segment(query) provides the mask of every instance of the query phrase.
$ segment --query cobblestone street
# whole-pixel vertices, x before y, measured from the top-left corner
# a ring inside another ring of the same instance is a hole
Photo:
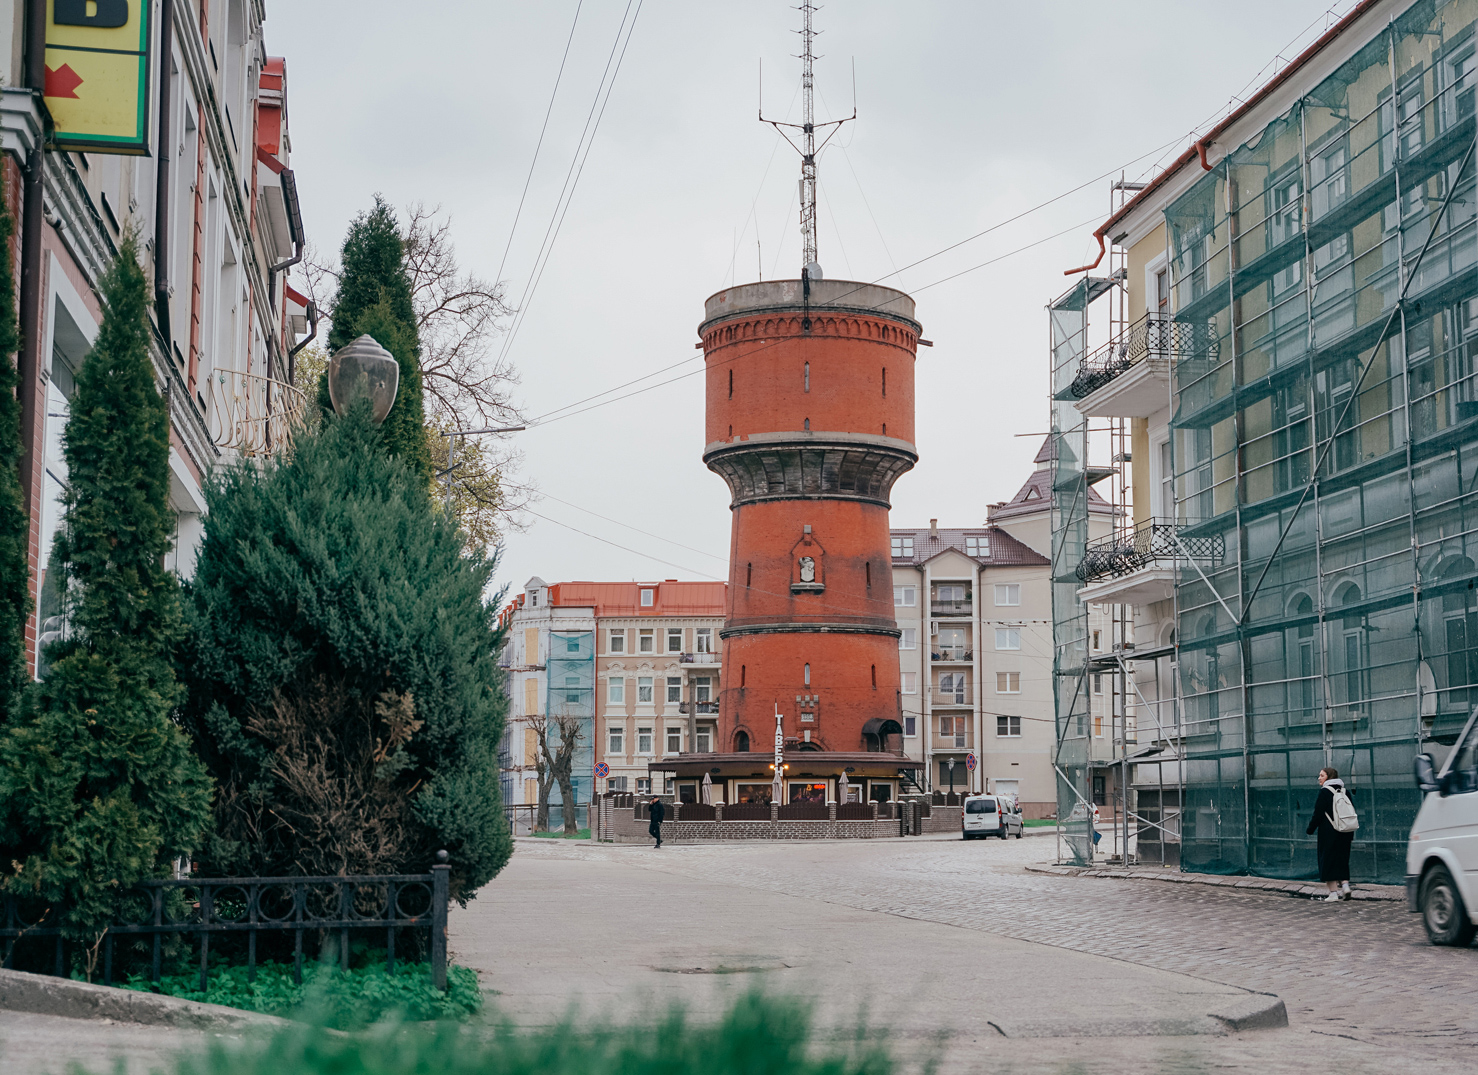
[[[1263,1070],[1301,1071],[1325,1057],[1340,1056],[1348,1071],[1461,1070],[1478,1062],[1478,952],[1428,946],[1418,918],[1398,903],[1378,900],[1328,905],[1286,895],[1206,886],[1041,875],[1025,871],[1025,866],[1052,860],[1056,843],[1049,836],[1006,842],[947,839],[792,844],[666,845],[659,852],[646,848],[520,842],[519,854],[621,864],[687,881],[704,881],[923,922],[944,924],[1279,995],[1287,1006],[1291,1029],[1220,1039],[1223,1044],[1186,1046],[1185,1066],[1159,1066],[1155,1070],[1240,1070],[1244,1061]],[[1112,984],[1097,980],[1079,996],[1064,996],[1061,1006],[1090,1020]],[[1001,1071],[1136,1070],[1122,1056],[1112,1067],[1036,1067],[1021,1058]],[[1089,1054],[1105,1065],[1125,1043],[1112,1048],[1095,1047]],[[1162,1038],[1152,1047],[1159,1063],[1168,1055]],[[1013,979],[1001,978],[1000,988],[1014,989]]]

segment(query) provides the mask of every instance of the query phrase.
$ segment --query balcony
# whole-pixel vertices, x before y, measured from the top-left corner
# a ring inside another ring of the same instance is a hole
[[[973,650],[967,648],[954,646],[941,646],[931,650],[931,660],[937,663],[970,663],[973,659]]]
[[[931,614],[935,615],[956,616],[968,616],[972,614],[973,604],[971,599],[967,598],[962,600],[931,600]]]
[[[678,708],[679,713],[684,714],[694,711],[693,707],[696,706],[696,715],[709,714],[718,715],[719,707],[717,702],[707,702],[701,701],[696,703],[684,702],[679,703]]]
[[[1203,563],[1214,564],[1225,554],[1222,536],[1190,536],[1180,524],[1163,520],[1151,520],[1135,527],[1121,529],[1108,537],[1089,544],[1075,571],[1084,586],[1077,594],[1088,604],[1116,603],[1143,605],[1173,597],[1177,576],[1177,561],[1193,558]]]
[[[701,665],[717,665],[721,663],[719,654],[711,652],[697,652],[695,653],[683,653],[679,655],[679,663]]]
[[[228,370],[217,370],[210,377],[209,433],[214,444],[224,450],[232,449],[246,456],[270,455],[288,449],[302,424],[307,395],[296,387],[271,377]]]
[[[1120,336],[1086,355],[1068,391],[1082,414],[1103,417],[1146,417],[1169,406],[1170,359],[1192,353],[1196,338],[1196,326],[1170,320],[1162,315],[1147,315],[1123,331]]]

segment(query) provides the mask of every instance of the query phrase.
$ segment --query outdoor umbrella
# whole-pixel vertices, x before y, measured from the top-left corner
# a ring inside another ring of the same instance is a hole
[[[848,795],[849,793],[849,779],[844,771],[840,777],[838,788],[838,802],[845,803],[849,801]]]
[[[701,784],[700,795],[701,804],[712,805],[712,782],[710,773],[705,773]]]

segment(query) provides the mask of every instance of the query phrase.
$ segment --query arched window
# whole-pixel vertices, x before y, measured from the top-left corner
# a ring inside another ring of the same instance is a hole
[[[810,390],[810,365],[808,361],[803,364],[803,390],[808,393]]]
[[[1441,577],[1445,580],[1468,578],[1466,585],[1447,590],[1442,597],[1443,640],[1446,653],[1446,690],[1439,695],[1441,711],[1467,712],[1473,696],[1478,693],[1463,688],[1478,684],[1478,609],[1475,605],[1474,563],[1468,557],[1458,557],[1442,568]]]
[[[1314,611],[1312,599],[1306,594],[1295,595],[1289,605],[1288,615],[1301,621],[1285,634],[1287,673],[1290,682],[1289,708],[1303,714],[1303,720],[1311,720],[1316,706],[1316,674],[1315,623],[1312,618]]]
[[[1349,581],[1336,590],[1334,607],[1345,609],[1339,620],[1340,637],[1337,654],[1343,669],[1344,697],[1342,701],[1348,708],[1344,716],[1352,717],[1359,712],[1359,704],[1365,699],[1366,659],[1365,616],[1354,608],[1362,600],[1362,592],[1359,586]]]
[[[739,753],[745,753],[750,752],[750,738],[746,731],[741,730],[736,733],[734,743],[735,751]]]
[[[811,667],[809,663],[804,664],[804,685],[808,687],[811,685]]]

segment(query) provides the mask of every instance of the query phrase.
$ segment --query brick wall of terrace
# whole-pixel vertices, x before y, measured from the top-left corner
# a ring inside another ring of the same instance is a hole
[[[879,810],[884,816],[871,819],[837,819],[837,804],[827,804],[827,817],[802,820],[780,820],[778,808],[772,807],[770,820],[723,820],[723,807],[714,807],[715,820],[681,820],[682,804],[668,804],[669,815],[675,811],[677,820],[665,820],[661,826],[663,842],[683,843],[725,840],[799,839],[862,839],[900,837],[902,828],[919,829],[922,833],[953,832],[960,830],[960,807],[919,807],[923,804],[906,803]],[[651,841],[645,803],[631,805],[628,797],[601,799],[595,839],[615,843],[642,843]],[[924,815],[914,824],[916,811]],[[900,806],[906,818],[900,823]]]

